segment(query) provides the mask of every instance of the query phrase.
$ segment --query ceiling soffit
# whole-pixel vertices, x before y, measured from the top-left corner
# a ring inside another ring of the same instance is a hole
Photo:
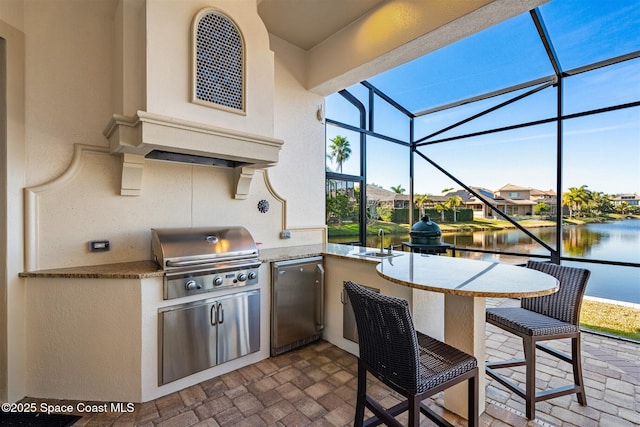
[[[291,43],[304,50],[309,50],[331,36],[360,18],[384,0],[261,0],[258,6],[258,12],[270,32],[278,37]]]
[[[258,10],[269,32],[307,51],[307,77],[305,85],[308,90],[325,96],[433,51],[547,2],[549,0],[473,0],[461,2],[445,0],[261,0],[258,6]]]

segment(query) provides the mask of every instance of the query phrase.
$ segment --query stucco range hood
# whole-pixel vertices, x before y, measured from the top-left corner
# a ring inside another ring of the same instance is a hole
[[[266,136],[252,134],[206,124],[179,119],[142,111],[138,111],[134,117],[114,115],[104,132],[110,143],[110,152],[123,154],[123,165],[121,195],[140,195],[142,175],[145,159],[162,160],[204,165],[236,168],[236,198],[241,199],[246,197],[254,170],[275,165],[278,160],[279,152],[283,144],[282,140]]]
[[[269,34],[257,13],[255,2],[212,0],[212,5],[203,8],[199,0],[182,0],[178,2],[161,2],[149,0],[118,0],[114,26],[114,113],[110,118],[103,133],[109,141],[111,154],[123,156],[121,195],[136,196],[142,194],[142,178],[145,161],[158,160],[191,164],[233,168],[235,175],[235,199],[246,199],[254,171],[276,165],[284,141],[274,138],[275,71],[274,54],[270,48]],[[198,57],[201,61],[204,72],[198,72]],[[220,45],[230,49],[219,50]]]

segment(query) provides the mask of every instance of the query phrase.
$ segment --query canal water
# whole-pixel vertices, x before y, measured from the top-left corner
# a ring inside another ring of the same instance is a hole
[[[640,263],[640,220],[625,220],[621,221],[575,226],[571,225],[563,227],[563,241],[562,255],[596,260]],[[591,275],[586,292],[588,296],[640,304],[640,268],[590,263],[566,262],[562,264],[590,269]],[[500,230],[453,233],[443,234],[443,241],[454,245],[458,248],[471,248],[509,252],[546,255],[550,252],[519,230]],[[455,255],[463,257],[512,263],[522,263],[524,258],[511,256],[497,255],[473,252],[460,251]],[[555,248],[556,231],[554,227],[527,229],[551,247]],[[390,244],[397,245],[410,240],[409,234],[402,236],[390,236],[385,241],[385,247]],[[367,242],[367,246],[375,247],[379,246],[378,236],[372,236]]]

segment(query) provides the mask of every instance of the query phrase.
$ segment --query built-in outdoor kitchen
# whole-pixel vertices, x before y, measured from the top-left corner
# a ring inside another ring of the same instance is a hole
[[[413,300],[412,290],[380,278],[374,270],[380,259],[370,255],[370,248],[334,244],[265,249],[260,252],[258,266],[252,263],[250,254],[241,255],[233,238],[249,238],[245,228],[154,229],[153,238],[163,242],[157,251],[171,251],[171,255],[157,255],[160,262],[150,261],[46,270],[23,274],[28,278],[29,296],[29,327],[37,338],[29,347],[29,361],[36,375],[30,380],[33,396],[106,401],[142,402],[154,399],[272,356],[274,318],[278,309],[272,306],[274,279],[272,273],[274,264],[293,261],[295,266],[301,259],[313,259],[313,267],[326,271],[306,289],[308,298],[323,311],[317,324],[312,321],[316,334],[306,334],[299,342],[291,341],[287,348],[277,348],[278,355],[318,339],[324,339],[357,355],[357,343],[342,318],[346,302],[342,287],[343,280],[358,280],[386,293]],[[226,253],[207,253],[219,257],[218,261],[206,260],[203,253],[175,256],[189,238],[197,246],[231,245]],[[305,315],[290,319],[290,327],[303,327]],[[305,299],[299,293],[294,296],[303,304]],[[167,265],[184,264],[177,268],[162,268]],[[305,283],[296,281],[295,286],[304,287]],[[284,294],[281,299],[292,298]],[[315,318],[315,308],[310,313]]]

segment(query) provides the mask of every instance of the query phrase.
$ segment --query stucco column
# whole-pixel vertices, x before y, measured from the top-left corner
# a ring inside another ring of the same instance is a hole
[[[484,366],[486,357],[485,350],[485,309],[486,305],[485,298],[477,297],[460,296],[451,294],[445,294],[444,327],[445,342],[476,357],[478,362],[479,378],[479,400],[478,404],[479,414],[485,411],[485,371]],[[449,388],[444,394],[445,406],[448,410],[467,418],[467,382]]]

